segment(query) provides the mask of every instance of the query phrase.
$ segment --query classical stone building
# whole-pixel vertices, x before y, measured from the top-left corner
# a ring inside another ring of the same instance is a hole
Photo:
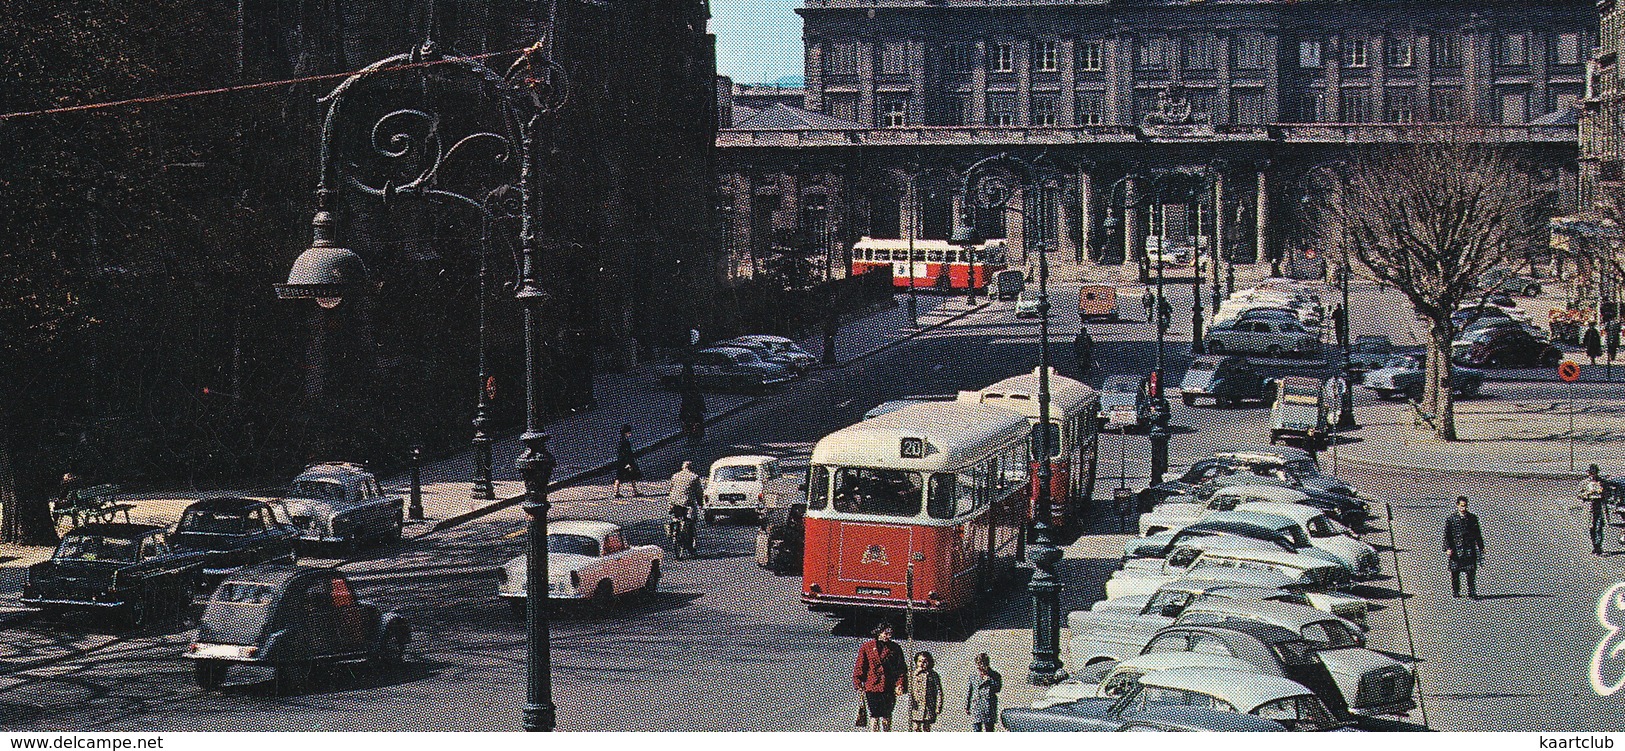
[[[1032,205],[1046,213],[1063,258],[1112,262],[1138,258],[1150,235],[1194,247],[1219,247],[1236,262],[1278,257],[1312,242],[1296,210],[1310,200],[1303,175],[1351,150],[1443,138],[1517,147],[1573,205],[1577,111],[1598,26],[1593,0],[1072,0],[808,0],[804,8],[806,90],[800,107],[758,97],[731,110],[718,135],[723,240],[735,273],[746,273],[761,258],[811,243],[832,274],[844,267],[844,252],[858,236],[947,238],[960,216],[960,171],[979,158],[1005,151],[1054,166]],[[1026,249],[1023,215],[975,216],[985,234],[1008,236],[1019,253]]]
[[[1601,20],[1599,40],[1592,58],[1588,89],[1579,121],[1580,157],[1580,180],[1579,203],[1582,213],[1591,213],[1606,190],[1617,190],[1625,184],[1625,94],[1618,57],[1625,46],[1625,10],[1614,0],[1598,0],[1597,5]]]

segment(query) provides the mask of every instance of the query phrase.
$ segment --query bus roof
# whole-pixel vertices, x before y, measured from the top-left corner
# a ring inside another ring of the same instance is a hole
[[[967,392],[963,398],[1015,411],[1035,421],[1039,413],[1038,393],[1039,387],[1038,369],[1032,372],[1004,379],[975,392]],[[1095,390],[1080,382],[1057,374],[1051,367],[1050,382],[1051,408],[1051,420],[1060,420],[1070,413],[1086,412],[1092,415],[1097,406],[1098,396]]]
[[[836,466],[893,468],[928,472],[955,470],[997,448],[1013,441],[1024,441],[1031,430],[1027,419],[1009,410],[967,402],[925,402],[872,418],[829,434],[817,443],[810,459],[813,464]],[[904,439],[923,439],[923,456],[919,458],[902,458]]]
[[[910,246],[910,241],[906,239],[877,239],[865,237],[854,245],[854,249],[872,249],[907,250]],[[911,243],[916,250],[945,250],[952,249],[956,250],[961,247],[944,240],[922,239],[915,239]]]

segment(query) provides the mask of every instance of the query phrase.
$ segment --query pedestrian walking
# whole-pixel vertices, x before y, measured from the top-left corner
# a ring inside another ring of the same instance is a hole
[[[871,732],[890,732],[891,720],[897,697],[907,691],[907,667],[901,648],[892,640],[893,630],[891,625],[883,622],[875,627],[871,634],[874,638],[860,646],[853,674],[853,686],[861,694],[860,719],[865,718]]]
[[[1594,555],[1602,555],[1604,541],[1606,536],[1608,520],[1605,499],[1605,487],[1602,482],[1598,465],[1592,464],[1588,467],[1586,476],[1581,482],[1579,491],[1581,502],[1589,504],[1590,518],[1590,536]]]
[[[972,660],[975,671],[969,678],[967,686],[966,711],[970,717],[974,732],[993,732],[998,715],[998,694],[1002,689],[1002,676],[991,667],[988,653],[980,653]]]
[[[1615,360],[1620,345],[1621,323],[1618,319],[1607,323],[1605,327],[1607,332],[1605,340],[1607,359],[1610,363]]]
[[[1476,571],[1483,558],[1485,546],[1478,517],[1468,510],[1469,499],[1465,496],[1459,496],[1456,502],[1456,512],[1448,516],[1445,522],[1443,540],[1444,548],[1448,555],[1452,586],[1453,596],[1460,598],[1460,579],[1465,575],[1470,599],[1477,600]]]
[[[1583,336],[1583,346],[1591,364],[1595,365],[1597,360],[1602,354],[1602,338],[1595,322],[1590,322]]]
[[[1347,347],[1349,342],[1349,327],[1348,312],[1340,303],[1334,308],[1332,316],[1334,325],[1336,342],[1339,347]]]
[[[1156,297],[1150,287],[1144,289],[1141,299],[1145,312],[1147,322],[1152,322],[1155,310]]]
[[[704,493],[701,478],[693,469],[691,461],[683,461],[679,471],[671,477],[671,485],[668,495],[673,518],[678,519],[687,525],[678,539],[679,552],[686,551],[691,558],[697,556],[696,544],[698,521],[702,510]]]
[[[1173,311],[1172,306],[1168,299],[1162,298],[1158,304],[1158,308],[1159,314],[1157,323],[1158,327],[1162,332],[1166,333],[1171,326]]]
[[[945,707],[940,675],[934,670],[934,656],[928,651],[921,651],[915,657],[914,670],[908,682],[910,729],[915,732],[929,732]]]
[[[691,445],[699,443],[703,439],[704,421],[707,410],[706,403],[702,394],[691,381],[685,385],[680,397],[679,418],[680,424]]]
[[[641,478],[641,472],[637,465],[635,454],[631,442],[631,436],[634,428],[629,424],[625,424],[621,427],[619,443],[617,449],[616,472],[614,486],[614,497],[621,498],[621,487],[624,482],[630,486],[632,497],[638,497],[640,493],[636,484]]]

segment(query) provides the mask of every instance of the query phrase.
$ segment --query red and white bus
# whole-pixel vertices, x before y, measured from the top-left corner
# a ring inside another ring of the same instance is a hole
[[[1021,552],[1028,480],[1029,421],[1011,410],[966,402],[926,402],[876,417],[829,434],[815,445],[808,474],[808,508],[806,512],[802,599],[812,610],[905,609],[945,612],[963,609],[1015,567]]]
[[[1050,382],[1051,524],[1060,527],[1068,526],[1079,519],[1093,495],[1098,461],[1098,423],[1099,395],[1095,390],[1076,380],[1057,375],[1051,367]],[[1026,417],[1033,427],[1030,452],[1029,516],[1036,519],[1039,457],[1039,377],[1036,369],[1031,373],[1007,378],[975,392],[963,392],[959,398],[1011,410]]]
[[[852,256],[852,274],[859,275],[875,269],[890,268],[895,287],[907,288],[911,285],[920,289],[964,290],[969,286],[984,290],[993,274],[1007,267],[1006,241],[1002,239],[991,240],[968,249],[942,240],[912,240],[913,256],[912,271],[909,260],[911,241],[905,240],[864,238],[854,245]]]

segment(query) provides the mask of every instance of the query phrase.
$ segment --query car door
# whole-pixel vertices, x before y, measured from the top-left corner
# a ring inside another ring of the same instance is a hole
[[[371,608],[359,602],[346,578],[340,575],[334,575],[326,579],[333,617],[333,654],[354,654],[367,652],[371,643],[372,631],[375,625]]]
[[[338,651],[338,645],[334,601],[330,579],[325,576],[316,576],[306,580],[299,593],[299,605],[301,609],[302,625],[306,642],[309,646],[309,657],[319,657],[333,654]]]
[[[242,540],[243,552],[243,560],[246,565],[258,564],[276,557],[280,554],[269,549],[276,545],[270,535],[271,528],[269,527],[264,507],[251,508],[245,515],[244,524],[244,534]]]
[[[616,594],[623,593],[641,586],[642,582],[635,580],[635,561],[632,560],[622,532],[617,531],[605,536],[602,545],[600,562],[606,575],[611,578]]]

